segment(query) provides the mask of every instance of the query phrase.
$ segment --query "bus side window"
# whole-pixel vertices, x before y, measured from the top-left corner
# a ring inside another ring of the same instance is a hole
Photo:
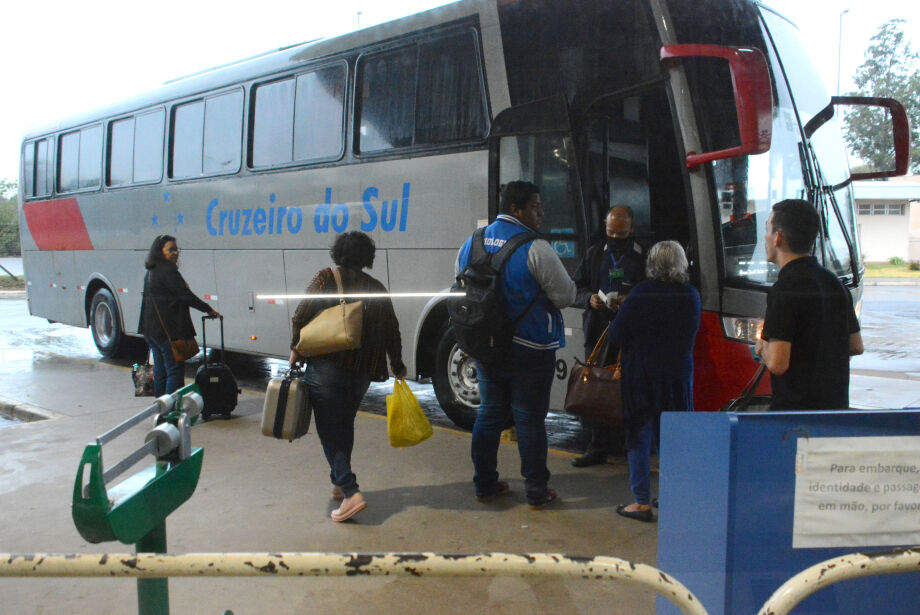
[[[414,43],[401,48],[358,58],[358,79],[360,95],[358,148],[361,153],[379,152],[396,148],[442,144],[484,138],[488,126],[480,63],[473,31],[464,31],[431,41]]]
[[[171,170],[170,177],[174,179],[188,179],[206,175],[234,173],[240,169],[242,140],[242,113],[243,99],[242,90],[232,90],[205,99],[183,104],[174,108],[173,115]]]

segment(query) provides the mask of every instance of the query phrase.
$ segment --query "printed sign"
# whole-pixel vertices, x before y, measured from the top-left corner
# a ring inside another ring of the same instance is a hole
[[[793,548],[901,546],[920,544],[920,436],[799,438],[797,443],[793,538]]]

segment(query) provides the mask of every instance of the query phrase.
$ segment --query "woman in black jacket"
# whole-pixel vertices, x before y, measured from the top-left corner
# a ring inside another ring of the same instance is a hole
[[[196,332],[190,316],[189,306],[213,316],[220,316],[210,306],[192,293],[177,267],[179,252],[175,237],[160,234],[152,243],[145,264],[146,271],[138,331],[144,336],[153,354],[154,366],[154,395],[159,396],[173,392],[184,386],[184,364],[175,360],[172,353],[170,341],[195,338]]]

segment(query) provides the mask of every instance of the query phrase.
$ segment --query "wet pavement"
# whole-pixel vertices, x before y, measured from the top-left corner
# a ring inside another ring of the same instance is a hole
[[[906,395],[892,397],[891,407],[900,407],[895,403],[913,403],[905,400],[920,399],[920,357],[916,352],[916,340],[920,339],[920,286],[866,286],[860,318],[866,353],[854,358],[851,364],[855,385],[861,376],[892,378],[911,381],[902,383],[900,388],[908,390]],[[93,344],[89,330],[52,323],[28,315],[24,298],[7,296],[0,301],[0,373],[28,372],[35,361],[46,361],[52,357],[64,357],[127,366],[143,358],[125,359],[102,359]],[[228,353],[227,360],[243,389],[255,392],[264,392],[267,381],[288,365],[283,361]],[[578,421],[564,414],[550,413],[547,422],[550,446],[562,451],[581,452],[590,438]],[[409,383],[429,419],[435,425],[448,428],[456,427],[441,410],[430,382]],[[382,415],[386,413],[385,397],[392,391],[392,381],[372,384],[361,410]],[[201,356],[187,363],[186,376],[192,379],[200,363]],[[861,404],[865,407],[878,407],[878,391],[871,394],[872,402]],[[860,391],[851,391],[854,405],[859,405]]]
[[[32,362],[46,360],[52,356],[95,361],[114,365],[129,366],[136,361],[143,361],[143,357],[116,359],[102,359],[92,341],[90,330],[58,324],[49,323],[44,319],[29,316],[26,301],[21,298],[0,299],[0,374],[28,371]],[[242,389],[254,392],[264,392],[269,379],[288,367],[287,362],[227,352],[227,360]],[[550,447],[569,452],[579,452],[584,449],[590,437],[582,428],[578,421],[564,414],[550,413],[547,420]],[[426,414],[433,425],[448,428],[456,428],[452,421],[442,412],[429,381],[409,384]],[[380,415],[386,415],[386,396],[392,392],[393,384],[392,380],[382,383],[372,383],[360,410]],[[186,378],[193,379],[202,359],[201,355],[186,364]]]

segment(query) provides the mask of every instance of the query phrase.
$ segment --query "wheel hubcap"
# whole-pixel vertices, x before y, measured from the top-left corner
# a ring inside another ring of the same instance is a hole
[[[476,409],[480,404],[480,400],[475,360],[461,350],[458,346],[454,345],[450,352],[448,366],[448,381],[454,394],[463,404]]]
[[[109,307],[106,303],[99,303],[96,308],[94,314],[94,331],[99,342],[102,346],[106,346],[110,344],[114,336],[113,329],[113,316]]]

